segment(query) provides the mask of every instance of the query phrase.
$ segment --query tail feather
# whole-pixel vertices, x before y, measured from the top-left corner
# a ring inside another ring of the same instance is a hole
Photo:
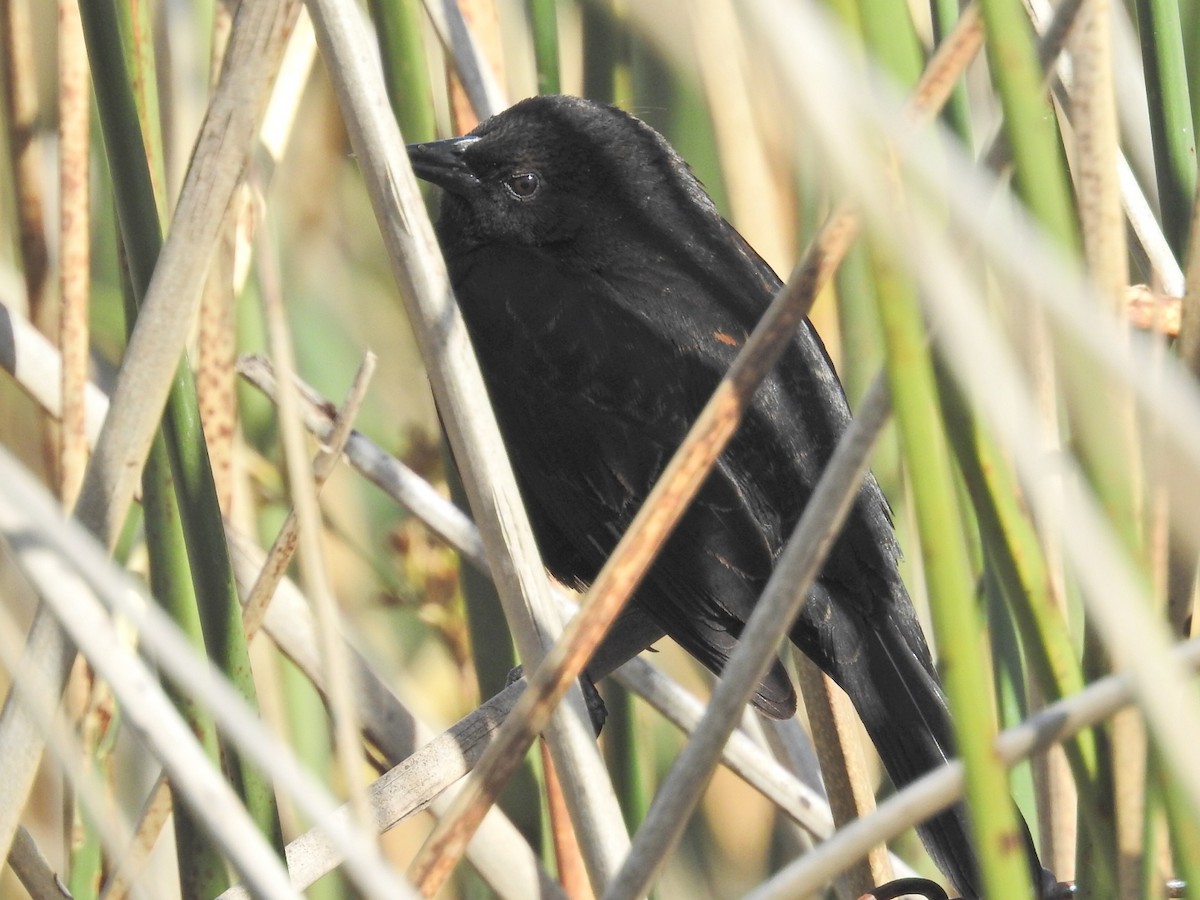
[[[955,755],[953,733],[946,701],[930,666],[916,654],[897,623],[873,623],[861,636],[865,639],[862,653],[853,655],[854,663],[834,675],[851,698],[887,772],[898,789],[908,785]],[[967,900],[983,896],[979,868],[965,805],[958,803],[919,826],[917,831],[935,863]],[[1018,814],[1018,825],[1022,832],[1035,882],[1040,882],[1043,873],[1025,821]]]
[[[881,633],[871,630],[865,665],[874,691],[859,692],[863,702],[851,696],[884,766],[896,787],[901,788],[916,780],[954,756],[953,739],[948,711],[941,689],[911,651],[905,646],[898,648]],[[979,869],[965,807],[958,803],[917,827],[917,831],[934,861],[966,899],[981,896]]]

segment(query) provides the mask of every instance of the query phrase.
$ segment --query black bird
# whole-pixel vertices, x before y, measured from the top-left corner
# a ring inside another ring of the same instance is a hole
[[[682,159],[657,131],[620,109],[566,96],[530,98],[479,125],[468,136],[409,147],[415,173],[444,189],[437,232],[545,563],[558,580],[581,587],[592,581],[782,282],[722,216]],[[597,678],[666,634],[719,675],[850,416],[844,392],[821,340],[807,320],[758,392],[748,415],[588,670]],[[894,783],[903,787],[954,754],[948,709],[918,619],[897,570],[898,551],[887,503],[870,475],[789,637],[849,694]],[[979,896],[978,870],[960,805],[929,821],[919,830],[935,861],[965,895]],[[773,718],[790,717],[797,707],[793,685],[778,659],[752,698],[755,707]]]

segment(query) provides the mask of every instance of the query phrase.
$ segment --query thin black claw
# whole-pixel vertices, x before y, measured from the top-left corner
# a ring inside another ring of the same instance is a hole
[[[929,900],[948,900],[948,894],[941,886],[930,880],[922,878],[901,878],[876,887],[863,896],[881,900],[890,900],[907,895],[924,896]],[[1047,870],[1043,870],[1043,883],[1041,900],[1069,900],[1077,895],[1076,886],[1073,882],[1057,882]],[[1184,894],[1171,894],[1171,896],[1184,896]]]
[[[949,900],[948,895],[944,889],[934,881],[923,878],[912,877],[897,879],[874,888],[863,896],[881,900],[892,900],[907,895],[915,895],[924,897],[928,900]]]
[[[514,684],[524,677],[523,666],[519,665],[509,671],[506,680],[505,686],[508,687]]]
[[[595,736],[599,737],[608,715],[606,705],[599,691],[589,675],[585,671],[580,678],[580,683],[591,720],[595,730]]]
[[[607,718],[607,708],[600,694],[590,676],[585,673],[580,677],[580,685],[583,692],[587,709],[598,738]],[[515,666],[508,674],[506,681],[506,686],[510,686],[524,677],[522,666]]]
[[[1074,882],[1059,882],[1050,870],[1043,868],[1041,872],[1041,890],[1039,896],[1042,900],[1068,900],[1076,896],[1076,887]]]

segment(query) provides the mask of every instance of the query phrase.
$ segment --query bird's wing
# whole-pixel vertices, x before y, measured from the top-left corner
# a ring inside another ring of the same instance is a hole
[[[565,418],[562,429],[552,429],[558,438],[512,448],[518,472],[561,473],[555,477],[522,478],[522,488],[538,531],[548,565],[559,574],[590,582],[630,522],[673,449],[657,439],[653,424],[592,406],[578,395],[558,396],[554,411]],[[760,527],[726,467],[719,464],[655,561],[635,596],[647,615],[709,669],[719,674],[724,667],[770,571],[773,559]],[[755,704],[774,717],[789,717],[795,709],[795,695],[785,671],[777,662],[757,690]],[[564,436],[572,423],[584,418],[600,428],[579,437],[585,448]],[[595,451],[599,458],[593,466],[579,467],[579,459]],[[539,418],[543,426],[554,414],[545,411]]]
[[[851,417],[848,401],[832,360],[811,322],[805,320],[758,392],[728,453],[735,468],[750,474],[780,516],[784,529],[781,541],[796,523]],[[873,477],[868,474],[820,578],[838,597],[839,601],[869,619],[882,614],[902,588],[896,565],[900,552],[895,537],[890,508]],[[698,316],[706,320],[717,314],[733,318],[749,333],[783,284],[773,270],[729,223],[720,218],[706,240],[688,252],[713,277],[705,279],[704,309]],[[723,348],[707,347],[709,355],[720,358]]]
[[[569,277],[554,267],[522,265],[515,251],[480,250],[474,264],[456,266],[456,285],[545,559],[558,578],[587,582],[593,578],[646,497],[724,371],[692,346],[697,335],[731,350],[717,321],[708,334],[696,322],[663,328],[614,294],[612,286],[599,279]],[[776,523],[763,530],[771,511],[754,492],[738,483],[745,478],[722,459],[639,591],[638,600],[661,627],[711,670],[721,670],[773,565]],[[788,677],[779,665],[767,677],[757,699],[760,706],[775,715],[790,714],[795,701]]]

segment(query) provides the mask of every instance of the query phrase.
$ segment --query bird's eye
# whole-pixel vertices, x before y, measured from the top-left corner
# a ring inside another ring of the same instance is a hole
[[[529,199],[536,194],[540,187],[540,177],[535,173],[531,172],[515,173],[504,180],[504,185],[512,196],[519,200]]]

